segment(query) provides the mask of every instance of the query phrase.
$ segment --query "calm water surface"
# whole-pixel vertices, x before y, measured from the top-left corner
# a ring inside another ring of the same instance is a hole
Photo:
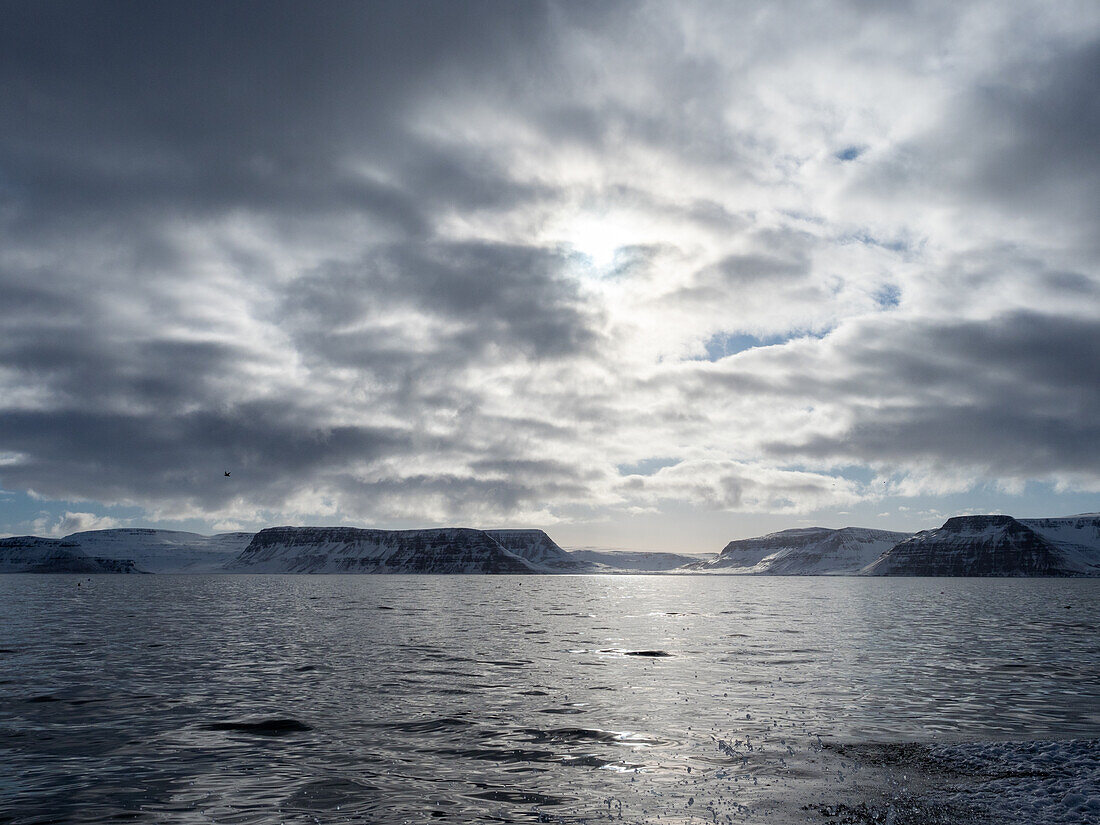
[[[558,821],[751,822],[764,796],[820,772],[820,742],[968,741],[1099,736],[1100,726],[1100,581],[592,576],[525,577],[429,576],[7,576],[0,577],[0,822],[313,822]]]

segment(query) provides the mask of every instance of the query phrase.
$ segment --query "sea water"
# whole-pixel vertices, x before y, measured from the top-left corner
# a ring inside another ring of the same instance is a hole
[[[775,821],[777,798],[821,799],[852,781],[847,761],[823,758],[832,748],[879,743],[1094,739],[1100,735],[1100,580],[907,579],[651,576],[69,576],[0,576],[0,822],[412,822],[549,821],[714,822]],[[810,821],[824,821],[815,809],[797,808]]]

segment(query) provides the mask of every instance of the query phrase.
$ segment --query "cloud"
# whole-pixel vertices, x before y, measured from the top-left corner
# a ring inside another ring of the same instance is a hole
[[[623,497],[632,502],[646,502],[653,505],[671,501],[685,502],[708,509],[736,512],[777,513],[800,513],[830,507],[835,508],[859,500],[867,494],[859,485],[848,480],[829,475],[725,460],[692,460],[659,470],[651,476],[631,476],[621,484]]]
[[[786,373],[770,372],[775,393],[845,407],[847,420],[841,430],[767,442],[763,448],[771,455],[800,460],[865,463],[885,467],[935,467],[1000,480],[1091,476],[1095,485],[1100,479],[1095,473],[1100,437],[1094,423],[1100,408],[1100,376],[1096,369],[1100,328],[1094,320],[1019,310],[984,321],[911,320],[903,327],[891,321],[870,322],[822,345],[817,364],[788,361]]]
[[[32,488],[44,497],[95,500],[117,504],[139,504],[164,510],[166,515],[229,512],[246,500],[254,507],[286,507],[296,490],[322,485],[326,476],[400,448],[403,434],[383,428],[318,426],[307,420],[297,420],[284,404],[267,405],[253,404],[227,411],[199,411],[169,415],[150,413],[93,413],[70,409],[0,413],[6,443],[16,451],[16,457],[5,464],[5,478],[17,487]],[[235,474],[229,479],[222,477],[223,468]]]
[[[390,366],[402,362],[401,352],[454,369],[456,359],[467,362],[484,356],[485,347],[515,347],[534,358],[572,355],[597,343],[598,314],[584,304],[577,282],[567,275],[572,259],[560,250],[480,242],[462,242],[376,248],[369,259],[346,265],[328,265],[289,283],[280,315],[294,321],[300,348],[341,363],[366,364],[375,352]],[[394,316],[404,313],[417,328],[410,333],[407,323],[393,324]],[[396,346],[387,346],[385,339],[397,336]]]
[[[942,117],[925,131],[897,147],[891,160],[867,170],[868,183],[881,195],[901,189],[913,190],[927,206],[957,210],[969,224],[981,219],[993,223],[988,232],[1001,233],[1008,225],[1026,231],[1036,242],[1053,235],[1095,250],[1096,231],[1100,222],[1100,210],[1093,195],[1100,184],[1100,165],[1093,140],[1100,123],[1100,108],[1095,79],[1100,69],[1100,44],[1094,40],[1027,60],[1007,60],[981,82],[953,96]]]
[[[832,5],[614,4],[485,2],[332,6],[304,13],[296,4],[152,6],[7,5],[0,18],[0,281],[0,483],[88,509],[134,506],[152,518],[239,525],[318,519],[364,523],[605,523],[634,513],[809,513],[874,505],[885,496],[938,496],[991,484],[1014,490],[1040,480],[1065,491],[1096,490],[1100,285],[1095,152],[1100,15],[1093,4]]]
[[[34,535],[53,537],[62,537],[79,532],[114,528],[123,525],[121,521],[108,517],[101,517],[92,513],[78,512],[66,512],[54,521],[46,514],[31,523]]]

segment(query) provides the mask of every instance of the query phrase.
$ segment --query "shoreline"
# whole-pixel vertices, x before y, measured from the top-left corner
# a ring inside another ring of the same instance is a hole
[[[1074,825],[1100,822],[1100,739],[1079,738],[1064,740],[977,741],[956,743],[824,744],[824,749],[841,762],[850,761],[854,775],[868,783],[862,792],[841,794],[836,801],[809,803],[803,807],[809,821],[818,820],[825,823],[903,825],[963,825],[968,822],[995,825],[1025,822]]]

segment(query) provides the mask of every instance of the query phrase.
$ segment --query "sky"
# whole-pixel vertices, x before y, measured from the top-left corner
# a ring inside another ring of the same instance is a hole
[[[542,527],[562,545],[716,553],[727,541],[791,527],[855,525],[909,531],[934,527],[959,512],[1046,516],[1100,511],[1100,6],[1094,2],[837,2],[32,3],[0,5],[0,534],[54,535],[122,525],[214,532],[280,525]]]

